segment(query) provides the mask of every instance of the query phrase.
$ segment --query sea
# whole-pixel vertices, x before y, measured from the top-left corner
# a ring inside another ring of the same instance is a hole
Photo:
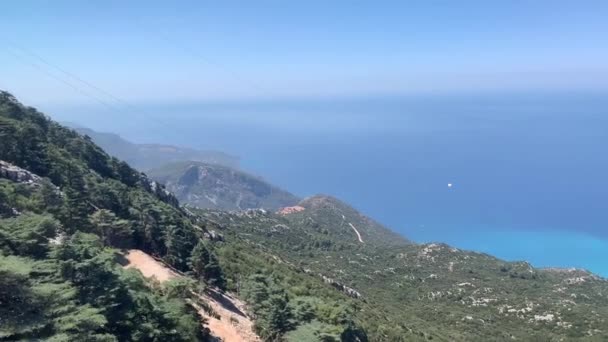
[[[608,94],[590,92],[570,93],[535,92],[523,94],[504,93],[433,95],[413,95],[241,101],[199,101],[137,104],[138,110],[127,115],[98,108],[70,107],[49,108],[48,112],[58,120],[75,122],[99,131],[114,132],[133,142],[164,143],[199,148],[220,150],[239,156],[242,168],[302,197],[320,193],[336,196],[393,230],[416,242],[444,242],[459,248],[485,252],[507,260],[525,260],[538,267],[573,267],[586,269],[608,278]]]

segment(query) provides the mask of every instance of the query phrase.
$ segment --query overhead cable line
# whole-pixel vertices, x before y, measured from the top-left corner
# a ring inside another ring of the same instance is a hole
[[[67,80],[46,69],[41,65],[30,60],[12,50],[7,48],[8,52],[15,57],[22,63],[30,66],[45,74],[51,78],[69,87],[79,93],[97,102],[112,111],[124,114],[141,114],[146,120],[153,121],[165,128],[171,125],[160,120],[156,117],[130,104],[126,101],[95,85],[91,82],[87,81],[73,73],[55,65],[36,53],[23,47],[9,41],[9,44],[27,54],[30,58],[34,57],[48,67],[57,70],[62,74],[70,78],[72,81]],[[121,108],[90,92],[91,89],[99,93],[103,94],[108,98],[128,108]],[[77,81],[80,85],[84,85],[90,89],[88,91],[77,85],[72,82]],[[164,135],[166,139],[168,137],[162,129],[159,135]]]
[[[114,111],[120,109],[116,107],[102,99],[92,94],[64,79],[58,76],[36,63],[30,61],[14,51],[9,48],[5,49],[14,57],[20,62],[33,68],[43,73],[49,77],[65,85],[74,90],[82,95],[87,97],[97,102],[107,108]]]
[[[44,58],[40,55],[31,50],[24,47],[13,42],[9,42],[12,46],[22,51],[28,55],[38,60],[44,64],[56,70],[70,78],[100,93],[113,100],[129,107],[134,107],[124,100],[101,88],[95,85],[90,82],[85,80],[77,75],[68,71],[61,67],[50,62]]]

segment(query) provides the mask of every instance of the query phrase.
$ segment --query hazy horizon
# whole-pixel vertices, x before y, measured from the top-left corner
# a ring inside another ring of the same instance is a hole
[[[318,1],[296,2],[263,1],[254,3],[181,1],[166,3],[108,1],[103,3],[26,1],[6,4],[0,22],[0,87],[56,119],[118,134],[135,142],[164,143],[224,151],[242,157],[243,167],[300,196],[321,192],[338,196],[377,220],[418,241],[443,241],[510,259],[527,259],[540,266],[580,266],[608,276],[608,269],[599,261],[606,256],[608,209],[606,204],[608,165],[606,154],[608,125],[608,45],[604,43],[608,28],[608,3],[600,1],[567,2],[561,1],[512,2],[463,1],[375,2]],[[572,255],[562,253],[570,242]],[[538,251],[538,244],[549,252]]]
[[[606,277],[608,270],[602,261],[608,256],[608,237],[605,227],[607,208],[603,198],[608,191],[604,178],[608,169],[608,159],[602,151],[608,144],[608,118],[604,114],[607,98],[598,94],[545,94],[518,95],[404,98],[388,98],[260,103],[189,104],[145,107],[151,120],[111,118],[89,110],[87,116],[79,116],[80,111],[56,111],[54,118],[76,122],[97,130],[117,133],[135,143],[161,143],[224,151],[241,157],[242,167],[300,196],[322,193],[333,195],[353,205],[364,213],[417,242],[446,242],[458,247],[485,252],[510,260],[528,260],[536,266],[587,268]],[[168,112],[173,113],[170,121],[164,116]]]
[[[310,1],[304,3],[264,1],[254,3],[181,1],[165,3],[107,1],[103,4],[64,0],[51,2],[29,1],[7,4],[0,27],[4,47],[0,56],[1,88],[10,90],[28,103],[62,105],[93,104],[125,111],[125,105],[155,102],[176,102],[297,98],[405,95],[424,95],[499,92],[554,91],[608,91],[608,48],[602,43],[608,30],[605,15],[608,5],[600,1],[569,2],[551,1],[490,3],[485,1],[441,2],[408,2],[390,1],[361,3]]]
[[[0,340],[107,341],[342,341],[346,342],[449,341],[608,341],[608,1],[381,0],[377,1],[187,0],[163,1],[128,0],[26,0],[3,2],[0,21]]]

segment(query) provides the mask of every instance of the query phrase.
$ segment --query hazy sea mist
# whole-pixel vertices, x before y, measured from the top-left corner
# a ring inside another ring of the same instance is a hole
[[[76,122],[97,130],[115,132],[133,141],[177,144],[187,146],[218,149],[241,156],[243,167],[300,196],[322,193],[332,194],[350,203],[363,212],[417,242],[442,241],[458,247],[486,252],[511,260],[527,260],[537,266],[583,267],[608,277],[608,230],[608,97],[604,95],[556,94],[443,96],[319,100],[181,104],[148,104],[140,106],[143,111],[129,115],[104,112],[89,108],[48,108],[55,119]]]

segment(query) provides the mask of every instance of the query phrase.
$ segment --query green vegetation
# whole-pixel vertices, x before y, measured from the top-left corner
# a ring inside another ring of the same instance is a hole
[[[266,182],[260,178],[229,167],[198,162],[189,161],[168,164],[158,168],[147,171],[151,178],[165,185],[182,203],[199,208],[207,208],[227,210],[233,210],[253,208],[259,208],[276,209],[296,204],[300,200],[293,195]]]
[[[190,259],[190,266],[195,277],[204,281],[209,284],[222,290],[226,290],[226,281],[222,271],[214,254],[213,255],[201,240],[192,251]]]
[[[228,290],[235,292],[249,304],[251,313],[254,315],[256,332],[267,340],[273,341],[285,333],[284,337],[289,341],[368,341],[367,333],[361,328],[363,323],[357,319],[356,314],[360,309],[360,303],[338,291],[331,286],[322,282],[318,277],[308,274],[268,253],[264,249],[253,246],[247,241],[227,231],[229,235],[223,243],[215,245],[220,264],[226,275]],[[291,338],[291,332],[296,332],[303,328],[315,337],[305,340]],[[317,322],[313,327],[308,323]]]
[[[23,340],[42,339],[54,341],[183,341],[204,340],[207,334],[194,310],[183,299],[150,286],[138,272],[122,270],[118,248],[140,248],[162,257],[176,267],[188,269],[182,259],[188,260],[189,252],[173,248],[175,244],[167,233],[167,227],[189,233],[190,242],[203,234],[176,205],[177,201],[160,187],[124,163],[110,157],[90,141],[48,119],[33,109],[22,106],[5,92],[0,97],[0,160],[9,162],[21,168],[3,164],[4,179],[0,179],[0,317],[0,340]]]
[[[23,106],[7,93],[0,93],[0,340],[99,341],[185,341],[208,340],[209,334],[191,303],[215,317],[211,306],[193,297],[194,293],[230,291],[246,301],[257,334],[266,341],[500,341],[514,339],[528,341],[604,341],[608,339],[608,281],[581,270],[540,270],[522,262],[508,263],[484,254],[463,251],[441,244],[415,245],[334,198],[317,196],[304,200],[292,212],[275,213],[259,210],[229,212],[209,210],[186,211],[165,188],[100,149],[89,139],[58,125],[34,109]],[[125,270],[122,249],[139,248],[188,276],[161,284],[144,279],[137,270]]]
[[[256,327],[262,337],[273,339],[283,334],[291,329],[291,320],[293,316],[292,309],[288,306],[289,298],[283,289],[275,284],[273,280],[263,275],[259,274],[250,277],[244,282],[242,290],[243,298],[249,303],[251,303],[252,311],[256,318]]]
[[[312,320],[321,323],[316,334],[326,341],[337,340],[355,330],[365,342],[365,333],[358,329],[348,309],[343,320],[332,319],[330,313],[350,302],[347,297],[315,278],[276,262],[270,255],[247,249],[239,238],[225,242],[204,240],[216,223],[199,217],[179,207],[177,200],[161,186],[117,159],[109,156],[89,139],[50,120],[34,109],[23,106],[7,93],[0,93],[0,304],[0,340],[101,341],[183,341],[206,340],[209,334],[191,304],[192,294],[211,287],[238,292],[255,284],[251,276],[262,275],[273,284],[266,297],[258,302],[251,298],[252,313],[257,317],[255,328],[268,342],[282,340],[287,333]],[[138,248],[192,277],[171,281],[162,286],[144,279],[138,271],[122,269],[125,260],[120,249]],[[197,305],[213,315],[212,309],[198,300]],[[310,304],[302,304],[305,298]]]
[[[92,142],[73,131],[56,124],[34,109],[22,106],[7,93],[1,93],[0,98],[0,122],[2,142],[0,146],[0,160],[9,162],[46,179],[29,186],[20,185],[4,191],[2,196],[7,197],[8,207],[38,213],[47,212],[58,220],[67,234],[78,232],[98,233],[107,246],[140,248],[152,254],[161,256],[170,264],[179,269],[186,270],[189,253],[204,228],[195,226],[187,216],[177,205],[177,200],[159,185],[151,181],[144,175],[131,168],[127,164],[109,156]],[[167,234],[168,230],[176,234]]]
[[[383,227],[335,199],[325,196],[317,196],[301,201],[302,211],[283,215],[256,210],[234,213],[200,210],[199,215],[216,222],[229,241],[239,241],[257,254],[272,256],[276,262],[294,269],[311,278],[324,279],[337,289],[360,299],[350,299],[350,317],[366,331],[370,341],[409,341],[424,340],[447,341],[499,341],[511,339],[541,341],[577,340],[602,341],[608,339],[608,281],[582,270],[550,270],[536,269],[524,262],[505,262],[485,254],[459,250],[443,244],[416,245],[397,237]],[[320,336],[319,329],[335,315],[315,309],[316,317],[305,319],[294,310],[295,315],[303,324],[285,336],[296,341],[311,335]],[[364,242],[360,242],[350,223],[359,231]],[[299,297],[289,302],[294,306]]]
[[[59,245],[52,245],[47,238],[60,229],[59,224],[46,216],[28,214],[17,218],[0,221],[0,230],[3,234],[0,261],[0,315],[2,322],[0,329],[0,340],[19,340],[42,339],[53,341],[139,341],[143,340],[158,341],[183,341],[204,340],[205,334],[191,308],[182,301],[170,295],[164,295],[150,288],[138,272],[124,271],[118,266],[116,250],[105,248],[97,236],[78,232]],[[22,234],[9,234],[20,230]]]

